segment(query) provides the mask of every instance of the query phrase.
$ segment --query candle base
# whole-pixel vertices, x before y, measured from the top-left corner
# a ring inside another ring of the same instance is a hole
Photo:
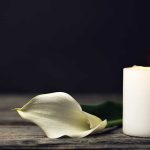
[[[123,128],[123,133],[126,135],[135,137],[139,137],[144,138],[142,137],[147,138],[149,138],[150,136],[150,134],[146,134],[144,133],[142,134],[141,132],[141,134],[130,131],[124,130]]]

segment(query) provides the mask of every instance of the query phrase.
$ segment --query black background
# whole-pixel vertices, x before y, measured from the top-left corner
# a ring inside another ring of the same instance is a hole
[[[117,0],[97,0],[79,0],[47,0],[26,1],[21,0],[17,1],[8,1],[4,0],[0,2],[0,58],[0,93],[44,93],[58,91],[62,91],[76,93],[117,93],[122,91],[122,68],[134,65],[150,65],[150,1]]]

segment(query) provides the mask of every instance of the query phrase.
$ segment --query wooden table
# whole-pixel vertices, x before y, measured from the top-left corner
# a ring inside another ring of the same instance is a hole
[[[119,128],[97,135],[91,135],[87,137],[78,139],[79,138],[69,138],[51,139],[47,138],[41,130],[40,128],[33,124],[22,119],[21,118],[16,112],[11,110],[12,109],[16,107],[20,107],[24,104],[31,98],[35,95],[0,95],[0,149],[101,149],[99,148],[105,149],[103,148],[112,149],[122,149],[120,148],[127,149],[150,149],[150,138],[143,138],[131,137],[123,134],[121,128]],[[72,95],[81,103],[91,103],[93,104],[100,103],[106,100],[110,100],[117,101],[122,99],[121,96],[115,95]]]

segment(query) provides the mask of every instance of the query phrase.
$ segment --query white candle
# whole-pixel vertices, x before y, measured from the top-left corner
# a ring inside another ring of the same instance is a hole
[[[124,67],[123,74],[123,132],[128,135],[134,136],[145,137],[150,137],[150,67],[134,66],[133,67],[125,68]]]

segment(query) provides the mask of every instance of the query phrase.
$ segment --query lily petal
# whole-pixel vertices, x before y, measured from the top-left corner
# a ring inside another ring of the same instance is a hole
[[[95,116],[82,111],[82,109],[78,102],[72,97],[69,94],[61,92],[56,92],[54,93],[44,94],[37,96],[32,99],[26,104],[21,108],[16,109],[22,118],[26,119],[33,122],[39,126],[45,133],[49,138],[58,138],[62,136],[79,137],[83,137],[89,135],[87,134],[98,132],[102,130],[106,127],[107,123],[106,119],[103,121],[99,118]]]

